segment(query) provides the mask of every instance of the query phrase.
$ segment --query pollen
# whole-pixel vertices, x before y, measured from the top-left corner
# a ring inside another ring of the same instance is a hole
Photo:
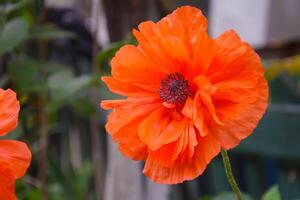
[[[182,74],[181,74],[177,72],[176,73],[172,73],[162,80],[160,85],[159,92],[161,98],[164,102],[171,103],[180,104],[184,104],[187,98],[194,95],[194,92],[188,81],[184,78]]]

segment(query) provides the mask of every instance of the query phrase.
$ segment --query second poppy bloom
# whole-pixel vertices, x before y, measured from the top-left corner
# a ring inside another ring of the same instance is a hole
[[[219,153],[221,148],[228,150],[238,145],[240,141],[250,135],[266,110],[268,98],[268,89],[260,59],[248,43],[242,41],[233,30],[227,31],[214,40],[207,33],[208,22],[199,9],[185,5],[156,23],[149,21],[141,23],[133,33],[138,42],[138,46],[126,45],[119,50],[111,61],[112,71],[112,77],[106,77],[102,78],[111,91],[128,98],[120,100],[107,100],[100,103],[103,109],[113,109],[108,118],[106,129],[118,144],[121,151],[129,158],[146,161],[143,173],[156,182],[161,183],[173,184],[192,179],[200,175],[213,158]]]
[[[0,200],[16,200],[17,198],[15,194],[14,186],[16,180],[24,175],[26,171],[29,166],[31,159],[31,153],[26,144],[22,142],[11,140],[6,140],[2,139],[4,140],[0,140]],[[11,89],[6,90],[0,89],[0,136],[3,136],[14,129],[15,129],[18,123],[18,117],[20,106],[15,94]]]

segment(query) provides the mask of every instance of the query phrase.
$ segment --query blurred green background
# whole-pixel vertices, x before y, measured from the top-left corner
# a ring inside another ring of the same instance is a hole
[[[169,199],[176,200],[219,200],[234,199],[226,180],[220,157],[214,160],[203,175],[195,180],[170,187],[155,184],[145,178],[141,173],[142,163],[137,163],[123,158],[106,135],[104,128],[106,113],[98,107],[101,99],[115,98],[100,81],[100,76],[110,73],[109,62],[113,55],[125,43],[136,43],[129,32],[142,21],[148,19],[156,20],[164,16],[180,5],[193,5],[202,9],[204,13],[210,16],[212,4],[208,1],[134,0],[68,0],[63,1],[23,0],[0,0],[0,88],[11,88],[16,91],[22,107],[20,115],[18,128],[6,137],[24,141],[29,145],[33,154],[33,159],[27,175],[17,182],[16,190],[20,200],[94,200],[165,200]],[[272,40],[256,47],[263,60],[270,85],[271,105],[255,133],[234,150],[229,152],[231,156],[235,175],[239,184],[247,199],[277,200],[282,199],[293,200],[300,199],[300,104],[300,37],[296,36],[287,40]]]

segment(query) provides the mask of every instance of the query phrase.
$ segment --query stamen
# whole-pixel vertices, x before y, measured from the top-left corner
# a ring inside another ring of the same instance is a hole
[[[168,103],[183,104],[184,104],[187,98],[194,95],[194,92],[188,81],[184,79],[184,78],[181,73],[176,72],[176,73],[169,74],[166,78],[161,81],[161,84],[159,90],[160,96],[163,101]]]

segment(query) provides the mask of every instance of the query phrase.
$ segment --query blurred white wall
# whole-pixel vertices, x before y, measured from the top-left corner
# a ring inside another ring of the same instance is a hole
[[[268,38],[272,41],[286,41],[300,38],[300,0],[272,0],[270,7],[269,23]]]
[[[47,0],[45,1],[47,6],[50,7],[73,7],[74,5],[74,0]]]
[[[236,30],[244,40],[250,42],[253,46],[258,48],[263,47],[273,42],[284,42],[299,38],[300,38],[300,0],[210,0],[210,31],[213,37],[217,37],[222,32],[231,28]]]

